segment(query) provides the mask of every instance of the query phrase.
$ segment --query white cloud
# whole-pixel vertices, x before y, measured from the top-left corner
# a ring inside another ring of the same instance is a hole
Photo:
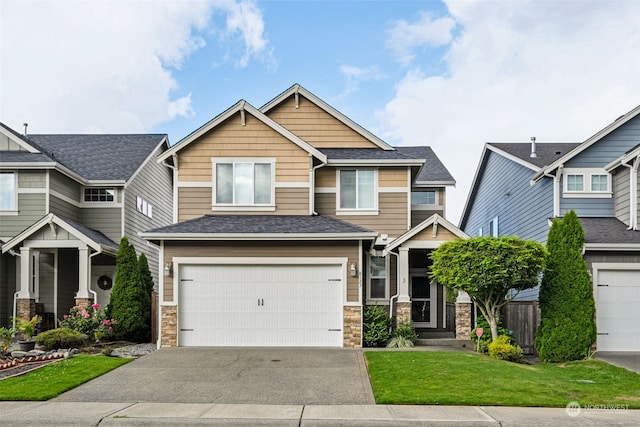
[[[12,128],[29,121],[32,133],[105,131],[112,132],[143,132],[179,116],[188,117],[193,114],[190,94],[181,93],[175,74],[192,53],[205,46],[205,31],[209,30],[212,11],[220,7],[229,17],[227,30],[242,35],[238,41],[246,51],[238,61],[246,65],[252,57],[266,48],[268,42],[262,38],[264,25],[251,2],[173,1],[152,2],[139,0],[133,1],[11,1],[3,1],[0,22],[0,46],[2,50],[0,118]]]
[[[456,24],[455,20],[450,17],[434,17],[432,13],[422,12],[415,23],[410,23],[404,20],[399,20],[395,22],[392,28],[388,30],[388,34],[387,47],[392,50],[400,63],[407,65],[412,62],[416,56],[412,51],[417,48],[424,46],[440,46],[448,44],[452,38],[452,32]]]
[[[339,71],[346,79],[346,85],[345,90],[336,98],[341,98],[349,94],[358,90],[360,82],[364,82],[379,81],[385,78],[384,74],[377,65],[364,68],[351,65],[344,64],[339,67]]]
[[[397,86],[395,96],[378,115],[385,126],[387,138],[403,145],[430,144],[458,181],[457,189],[448,193],[448,216],[456,222],[462,210],[484,143],[490,141],[528,142],[531,136],[536,136],[539,142],[568,141],[582,141],[640,103],[640,20],[640,3],[631,1],[611,2],[576,1],[572,2],[548,2],[530,1],[508,2],[462,2],[452,1],[448,3],[451,15],[462,28],[461,35],[453,40],[446,55],[448,70],[444,76],[428,76],[418,63]]]

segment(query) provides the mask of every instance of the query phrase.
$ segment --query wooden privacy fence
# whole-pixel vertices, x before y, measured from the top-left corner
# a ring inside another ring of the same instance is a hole
[[[534,340],[539,320],[539,307],[537,301],[511,301],[503,308],[503,327],[512,331],[516,339],[516,343],[522,348],[525,354],[535,354]]]

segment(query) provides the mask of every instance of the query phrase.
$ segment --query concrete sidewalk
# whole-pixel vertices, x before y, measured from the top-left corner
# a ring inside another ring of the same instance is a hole
[[[265,405],[166,403],[117,403],[61,402],[0,402],[0,423],[3,427],[31,425],[48,426],[146,426],[155,425],[188,426],[209,425],[240,426],[268,425],[281,426],[415,426],[436,425],[459,426],[564,426],[582,425],[595,426],[640,426],[640,410],[628,410],[623,407],[597,408],[522,408],[500,407],[386,405]]]

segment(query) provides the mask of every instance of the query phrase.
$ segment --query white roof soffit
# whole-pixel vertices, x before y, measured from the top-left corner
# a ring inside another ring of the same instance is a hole
[[[325,155],[268,117],[251,105],[245,101],[241,100],[233,106],[211,120],[184,138],[172,147],[159,156],[158,163],[161,163],[187,146],[238,112],[242,113],[247,112],[291,141],[307,152],[320,160],[325,164],[327,159]]]
[[[541,179],[544,175],[548,174],[560,166],[564,165],[569,160],[578,154],[582,152],[615,130],[619,128],[640,114],[640,104],[632,110],[616,119],[610,124],[561,157],[549,165],[542,168],[532,179],[532,183],[534,183]]]
[[[299,84],[296,84],[291,87],[263,106],[259,109],[265,114],[293,94],[300,94],[334,117],[359,134],[384,150],[393,151],[396,149],[346,116],[307,90]]]

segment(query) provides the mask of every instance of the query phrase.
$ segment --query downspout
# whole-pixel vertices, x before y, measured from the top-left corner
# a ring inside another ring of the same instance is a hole
[[[389,316],[392,317],[393,311],[393,304],[394,298],[396,301],[399,295],[399,279],[400,281],[399,272],[399,254],[397,254],[391,251],[387,253],[394,255],[396,258],[396,294],[390,297],[389,301],[390,303],[390,309]]]
[[[321,167],[325,166],[325,163],[322,163],[316,166],[312,166],[310,172],[310,194],[309,199],[310,209],[311,215],[316,216],[319,214],[315,210],[315,171]],[[310,161],[313,165],[313,158],[310,154]]]
[[[633,230],[635,227],[635,223],[633,215],[634,192],[634,188],[633,171],[636,165],[623,162],[620,162],[621,166],[627,167],[629,169],[630,177],[629,210],[630,216],[629,221],[629,225],[627,230]]]
[[[19,291],[18,291],[14,293],[13,302],[13,310],[12,323],[12,327],[15,331],[16,322],[17,308],[17,298],[19,294]],[[14,256],[20,257],[22,256],[18,253],[10,249],[9,253]]]
[[[560,217],[560,179],[564,165],[560,165],[557,169],[556,176],[545,172],[540,176],[552,178],[554,187],[553,189],[554,193],[553,204],[553,217]],[[531,185],[535,183],[532,178]]]
[[[88,286],[88,290],[93,296],[94,303],[98,303],[97,298],[97,292],[91,289],[91,283],[89,280]],[[93,257],[102,253],[102,249],[99,249],[99,250],[90,255],[89,256],[90,262]],[[89,271],[88,275],[90,279],[91,276],[92,270],[92,264],[93,263],[89,262]],[[56,318],[56,322],[57,324],[57,320]]]

